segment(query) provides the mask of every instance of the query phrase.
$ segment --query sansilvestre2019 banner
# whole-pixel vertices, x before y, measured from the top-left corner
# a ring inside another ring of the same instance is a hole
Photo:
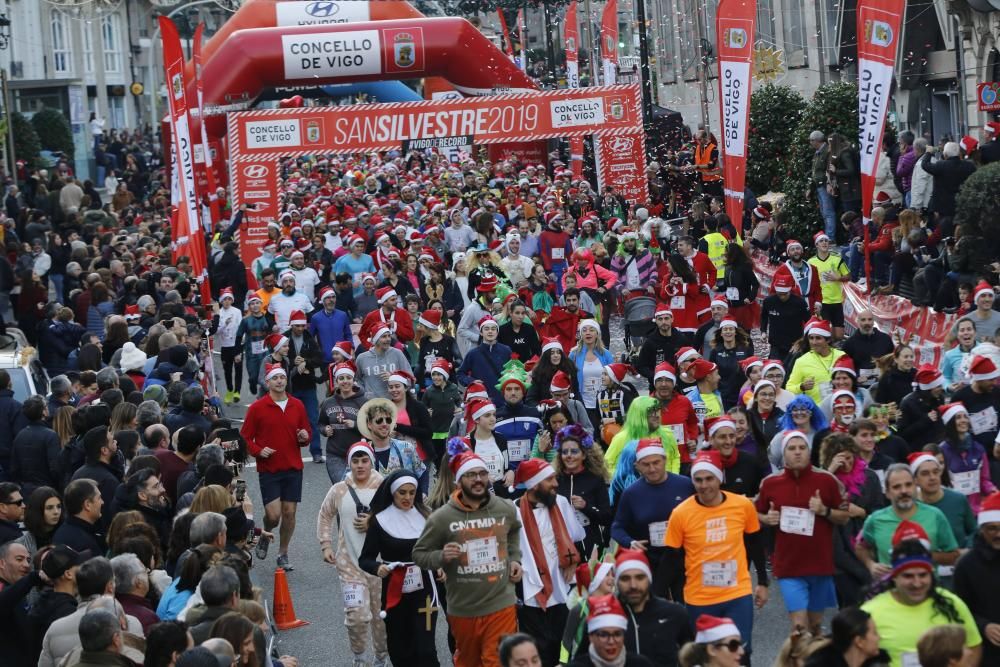
[[[716,25],[719,56],[719,93],[722,139],[721,152],[725,189],[726,212],[734,222],[743,218],[744,195],[751,88],[752,82],[751,72],[752,52],[755,36],[756,0],[722,0],[718,7]]]

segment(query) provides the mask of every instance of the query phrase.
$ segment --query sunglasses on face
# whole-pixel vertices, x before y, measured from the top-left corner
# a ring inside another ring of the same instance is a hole
[[[17,499],[8,501],[0,501],[0,504],[8,505],[23,506],[25,503],[24,498]]]
[[[624,638],[624,631],[614,631],[600,630],[592,633],[594,637],[601,640],[622,639]]]
[[[735,653],[742,647],[742,643],[740,639],[733,638],[727,642],[717,642],[712,645],[718,648],[724,648],[731,652],[731,653]]]
[[[577,455],[581,454],[581,450],[577,448],[564,448],[561,450],[561,454],[566,455]]]
[[[376,425],[384,425],[391,424],[391,419],[387,417],[377,417],[372,420],[372,423]]]
[[[791,410],[792,413],[807,414],[811,414],[812,410],[808,408],[795,408]]]

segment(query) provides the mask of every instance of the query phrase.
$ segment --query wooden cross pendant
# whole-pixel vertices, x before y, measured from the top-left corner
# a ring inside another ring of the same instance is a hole
[[[426,614],[425,623],[426,631],[430,632],[432,628],[432,614],[440,610],[437,606],[433,606],[432,599],[429,595],[425,597],[425,607],[420,608],[417,610],[419,614]]]

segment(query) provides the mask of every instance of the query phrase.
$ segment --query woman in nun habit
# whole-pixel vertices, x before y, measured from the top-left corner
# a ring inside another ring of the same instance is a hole
[[[377,490],[371,504],[371,516],[359,562],[363,570],[382,579],[382,597],[389,655],[393,664],[417,667],[439,667],[435,643],[435,627],[439,602],[436,578],[438,573],[422,570],[413,563],[412,550],[423,529],[429,511],[425,505],[414,472],[400,468],[388,475]]]

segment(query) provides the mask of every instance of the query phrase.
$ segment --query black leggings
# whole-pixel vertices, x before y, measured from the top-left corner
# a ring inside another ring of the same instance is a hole
[[[243,363],[235,363],[235,358],[240,350],[235,346],[230,347],[221,347],[221,357],[227,391],[234,391],[239,392],[242,386],[243,378]],[[233,374],[235,368],[235,386],[233,383]]]

